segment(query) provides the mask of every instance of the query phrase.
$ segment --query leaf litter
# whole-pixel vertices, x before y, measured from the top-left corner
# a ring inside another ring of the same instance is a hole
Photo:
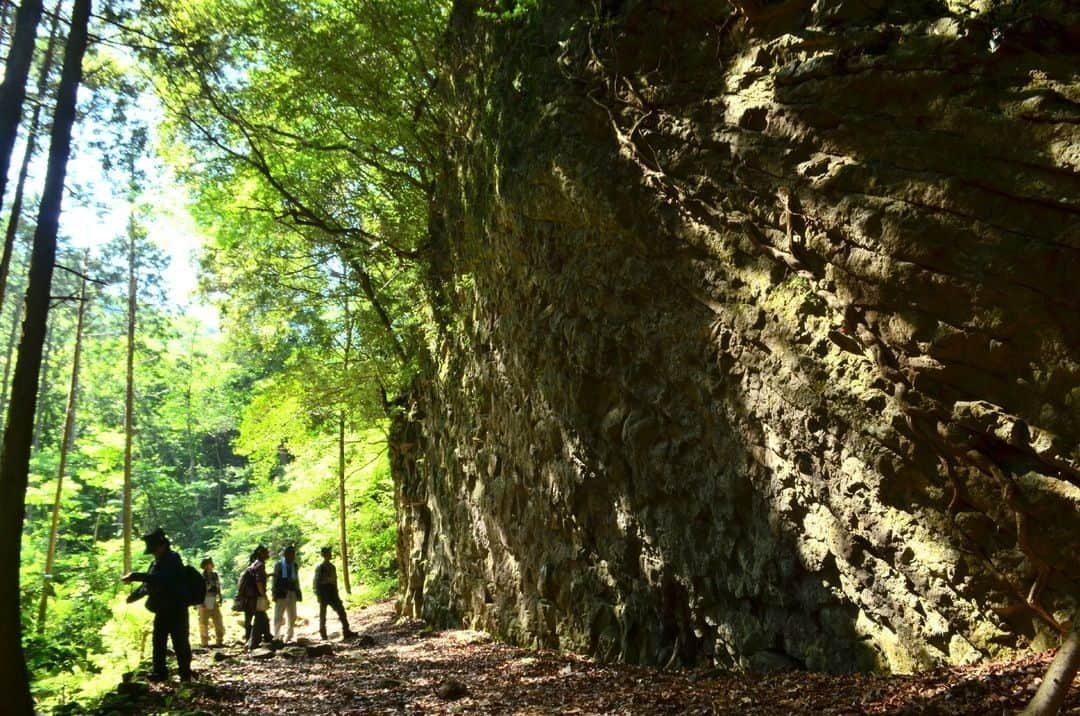
[[[805,672],[758,674],[714,669],[661,669],[623,664],[602,664],[572,654],[512,647],[479,632],[464,630],[434,631],[421,621],[397,619],[391,603],[381,603],[349,615],[360,639],[332,642],[329,653],[319,654],[319,641],[309,619],[297,628],[297,645],[276,650],[269,658],[255,658],[236,644],[217,650],[197,650],[193,683],[146,684],[136,678],[118,687],[91,714],[220,714],[269,715],[312,714],[346,716],[373,714],[623,714],[636,716],[642,714],[1011,714],[1021,709],[1035,692],[1053,652],[1031,654],[1014,660],[935,669],[915,675],[839,675]],[[1080,715],[1080,685],[1074,682],[1062,713]]]

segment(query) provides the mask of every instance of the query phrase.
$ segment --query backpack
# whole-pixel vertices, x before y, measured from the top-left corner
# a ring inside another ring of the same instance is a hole
[[[254,576],[249,568],[244,569],[241,573],[237,585],[237,597],[242,598],[250,596],[253,591],[255,591]]]
[[[181,581],[181,593],[186,606],[197,606],[203,604],[206,594],[206,586],[202,575],[197,569],[190,565],[185,565],[182,570]]]

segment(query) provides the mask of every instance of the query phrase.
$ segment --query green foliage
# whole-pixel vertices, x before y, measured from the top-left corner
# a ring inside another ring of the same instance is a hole
[[[481,7],[477,11],[477,15],[484,18],[500,21],[516,20],[537,9],[539,5],[539,0],[504,0],[500,3],[503,7],[494,10]]]
[[[338,554],[337,447],[334,436],[309,432],[304,440],[294,435],[291,444],[294,452],[277,477],[261,479],[250,492],[235,499],[231,505],[235,517],[219,538],[210,553],[222,574],[224,584],[233,586],[256,545],[265,544],[275,556],[288,544],[296,545],[306,584],[310,582],[309,573],[320,560],[319,551],[324,546],[332,546]],[[347,464],[352,466],[346,477],[348,541],[352,552],[351,573],[362,586],[362,592],[368,601],[386,596],[396,584],[395,546],[396,528],[392,485],[382,429],[369,429],[347,434]]]
[[[338,480],[344,466],[346,532],[354,599],[385,597],[396,585],[394,504],[384,434],[388,400],[408,385],[434,329],[423,305],[433,250],[427,227],[430,188],[439,170],[448,123],[437,105],[439,45],[451,12],[448,0],[365,0],[351,4],[324,0],[146,0],[135,17],[119,6],[103,8],[103,17],[118,20],[111,37],[140,46],[139,67],[111,42],[88,62],[89,111],[98,117],[84,139],[85,149],[94,149],[133,218],[126,234],[93,252],[88,270],[107,284],[96,289],[89,305],[76,436],[63,483],[56,565],[48,581],[42,580],[73,347],[74,311],[62,304],[50,315],[51,343],[43,380],[21,567],[25,647],[40,703],[51,704],[112,685],[146,655],[149,618],[141,605],[124,605],[120,577],[128,240],[135,240],[139,291],[135,381],[134,500],[136,553],[139,530],[162,525],[189,562],[212,555],[228,591],[258,543],[277,553],[286,543],[296,543],[308,583],[322,546],[331,545],[340,559]],[[166,107],[162,153],[191,191],[191,212],[208,239],[201,265],[201,288],[222,310],[220,335],[174,313],[161,296],[164,255],[151,244],[143,227],[155,221],[154,206],[139,193],[150,175],[143,153],[156,142],[140,106],[146,86],[152,86]],[[497,7],[499,20],[519,17],[536,4],[530,0]],[[43,590],[49,591],[47,624],[39,636],[36,607]],[[4,327],[19,325],[11,303],[0,314]],[[58,276],[56,293],[73,293],[72,276]]]
[[[154,84],[172,111],[172,154],[196,197],[194,210],[206,233],[215,237],[203,263],[206,290],[221,295],[227,331],[251,352],[266,356],[268,370],[288,360],[323,365],[336,337],[349,333],[348,369],[361,374],[369,393],[357,406],[379,407],[373,388],[393,393],[409,381],[425,318],[417,309],[422,291],[421,260],[427,248],[427,193],[440,155],[440,128],[431,103],[436,84],[436,48],[449,12],[447,2],[369,2],[346,4],[317,0],[205,0],[196,3],[161,0],[147,5],[146,32],[171,41],[145,53],[155,70]]]

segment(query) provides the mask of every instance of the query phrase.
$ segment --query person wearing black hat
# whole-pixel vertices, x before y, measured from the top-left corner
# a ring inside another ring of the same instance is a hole
[[[167,681],[166,651],[167,641],[171,637],[178,664],[178,671],[181,681],[190,681],[192,656],[189,640],[189,626],[188,611],[182,595],[182,580],[183,564],[178,554],[171,550],[171,544],[161,527],[143,536],[146,547],[144,553],[154,555],[154,560],[147,572],[132,572],[124,575],[121,580],[126,583],[137,582],[143,583],[148,598],[146,607],[154,614],[152,643],[153,647],[153,670],[148,679],[154,681]]]

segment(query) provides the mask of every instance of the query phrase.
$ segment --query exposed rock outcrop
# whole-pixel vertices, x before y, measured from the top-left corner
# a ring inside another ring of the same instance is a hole
[[[433,237],[444,259],[435,272],[445,330],[391,437],[402,529],[403,610],[439,623],[464,621],[510,638],[636,662],[711,661],[757,668],[912,670],[941,660],[956,663],[1052,640],[1078,601],[1080,568],[1080,130],[1080,11],[1066,2],[993,3],[964,11],[958,3],[605,1],[588,8],[565,0],[508,19],[479,17],[464,1],[454,11],[449,74],[451,154],[433,208]]]

